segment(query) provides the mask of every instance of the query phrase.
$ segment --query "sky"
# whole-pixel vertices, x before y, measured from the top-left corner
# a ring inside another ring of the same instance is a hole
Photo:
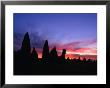
[[[49,50],[51,50],[55,45],[59,56],[61,55],[62,49],[66,49],[66,58],[68,57],[71,59],[79,57],[91,59],[97,59],[97,14],[95,13],[14,13],[14,50],[19,50],[21,46],[23,38],[25,33],[28,32],[30,37],[31,43],[31,47],[35,47],[38,54],[38,57],[41,58],[42,56],[42,50],[45,40],[48,40],[49,46]]]

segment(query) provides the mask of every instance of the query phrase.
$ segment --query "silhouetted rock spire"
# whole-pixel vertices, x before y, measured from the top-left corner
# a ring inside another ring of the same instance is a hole
[[[66,49],[64,49],[63,48],[62,53],[59,59],[59,60],[62,64],[65,60]]]
[[[70,60],[69,56],[67,59],[68,60]]]
[[[80,63],[81,59],[80,56],[79,56],[78,60]]]
[[[62,59],[65,59],[66,49],[63,49],[62,52],[62,56],[61,54]]]
[[[56,49],[56,47],[54,47],[50,52],[49,57],[50,55],[50,60],[51,62],[55,62],[55,64],[58,60],[58,55]]]
[[[24,37],[22,43],[21,50],[20,48],[19,56],[17,57],[21,58],[18,60],[22,60],[20,62],[21,64],[21,62],[26,65],[27,64],[31,63],[31,49],[30,40],[28,32],[24,35]]]
[[[42,57],[45,61],[46,60],[49,58],[49,50],[48,41],[46,40],[44,44],[43,49]]]
[[[24,38],[22,42],[21,51],[25,53],[29,54],[31,50],[30,40],[28,32],[24,35]]]

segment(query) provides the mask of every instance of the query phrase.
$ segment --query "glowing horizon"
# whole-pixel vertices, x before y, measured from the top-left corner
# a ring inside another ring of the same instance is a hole
[[[69,57],[69,59],[73,59],[76,58],[76,59],[80,57],[81,59],[85,58],[88,59],[97,60],[97,54],[91,51],[91,54],[90,52],[82,53],[84,52],[81,53],[73,51],[70,51],[66,50],[65,60],[66,59]],[[36,48],[36,52],[38,53],[38,58],[42,58],[42,48],[41,50]],[[58,56],[61,56],[62,51],[61,50],[57,50],[56,48]],[[51,50],[52,49],[49,49],[49,53]],[[96,50],[96,52],[97,52],[97,51]]]
[[[38,57],[41,58],[42,56],[42,51],[45,40],[48,40],[49,48],[50,51],[55,45],[59,56],[61,55],[63,49],[66,49],[66,58],[76,58],[80,56],[83,58],[88,58],[97,59],[97,14],[95,13],[15,13],[14,16],[14,50],[19,50],[21,46],[24,35],[27,31],[29,33],[31,48],[34,47],[35,47],[38,54]]]

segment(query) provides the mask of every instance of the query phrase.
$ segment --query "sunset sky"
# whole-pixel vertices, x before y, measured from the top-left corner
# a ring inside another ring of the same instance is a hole
[[[38,56],[39,58],[42,57],[42,48],[44,44],[45,40],[48,40],[50,50],[55,46],[56,46],[58,53],[59,57],[61,55],[62,49],[66,49],[67,50],[66,54],[66,58],[68,57],[72,59],[73,58],[77,58],[80,56],[83,58],[97,59],[97,14],[95,13],[15,13],[14,16],[14,50],[19,50],[21,46],[22,41],[25,33],[28,32],[30,37],[31,43],[31,47],[35,47],[37,52],[38,52]]]

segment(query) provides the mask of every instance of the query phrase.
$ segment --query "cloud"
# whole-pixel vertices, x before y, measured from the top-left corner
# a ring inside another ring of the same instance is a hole
[[[14,50],[17,50],[21,48],[23,38],[23,34],[19,33],[14,33]]]
[[[92,40],[79,41],[71,42],[64,44],[63,44],[59,42],[52,44],[50,44],[50,48],[54,47],[55,46],[56,46],[58,50],[62,49],[66,48],[65,49],[69,50],[73,50],[74,51],[78,50],[82,48],[95,48],[90,46],[92,45],[96,47],[96,39],[90,39]]]
[[[30,33],[30,35],[31,47],[39,48],[43,48],[43,44],[44,46],[45,39],[42,39],[44,38],[37,33],[39,32],[33,32],[35,33]]]
[[[77,50],[81,48],[87,48],[85,47],[90,48],[91,44],[92,45],[96,46],[96,39],[90,39],[92,40],[79,41],[69,43],[64,45],[65,48],[66,46],[73,49],[73,50]]]

